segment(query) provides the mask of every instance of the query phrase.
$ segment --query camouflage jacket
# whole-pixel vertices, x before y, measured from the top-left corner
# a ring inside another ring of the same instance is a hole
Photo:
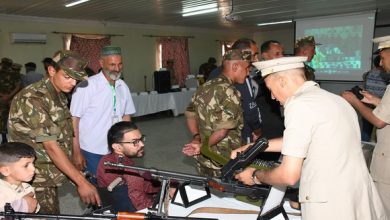
[[[17,87],[17,85],[21,84],[21,78],[20,74],[12,71],[8,69],[0,69],[0,93],[3,94],[8,94],[12,91]]]
[[[8,126],[10,141],[19,141],[33,146],[37,154],[36,167],[36,176],[33,185],[37,186],[40,184],[51,186],[60,184],[64,177],[62,173],[54,165],[45,150],[42,143],[46,141],[56,141],[63,151],[70,157],[73,142],[73,132],[71,115],[67,106],[67,100],[64,93],[58,93],[49,79],[47,78],[31,85],[22,90],[15,96],[11,104]]]
[[[0,69],[0,93],[4,95],[9,95],[17,86],[21,85],[21,81],[20,74],[18,73],[12,72],[11,69],[6,69],[2,68],[4,69]],[[8,117],[9,111],[9,104],[11,103],[6,103],[1,100],[0,101],[0,129],[1,133],[6,133],[6,122]]]
[[[305,76],[306,80],[309,81],[315,81],[315,69],[310,66],[306,64],[304,64]]]
[[[208,139],[212,133],[221,129],[228,129],[229,131],[226,137],[223,139],[215,146],[210,146],[211,150],[227,158],[230,158],[230,153],[232,149],[235,149],[241,146],[241,131],[243,127],[243,116],[240,98],[241,98],[240,92],[235,87],[232,81],[222,74],[214,79],[207,82],[201,86],[193,96],[190,104],[187,108],[186,115],[188,117],[196,117],[198,123],[200,134],[202,140]]]

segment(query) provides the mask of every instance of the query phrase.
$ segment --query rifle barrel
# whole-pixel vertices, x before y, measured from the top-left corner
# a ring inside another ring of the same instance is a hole
[[[147,172],[146,171],[150,172],[153,176],[162,177],[166,177],[178,180],[190,181],[192,182],[196,181],[201,182],[206,182],[209,178],[201,176],[193,175],[185,173],[168,171],[155,169],[156,168],[148,168],[133,166],[125,165],[118,163],[114,163],[106,161],[104,164],[106,166],[116,167],[126,169],[130,169]]]
[[[92,220],[109,220],[116,219],[116,215],[113,214],[108,216],[100,215],[102,216],[89,216],[73,215],[59,214],[61,215],[51,214],[42,214],[32,213],[16,212],[10,213],[0,212],[0,216],[8,217],[12,217],[12,219],[28,218],[37,219],[73,219]]]
[[[70,215],[41,214],[33,213],[16,212],[8,213],[4,212],[0,212],[0,216],[8,217],[12,217],[12,219],[28,218],[37,219],[64,219],[99,220],[110,220],[114,219],[121,220],[141,220],[145,219],[152,220],[175,220],[179,219],[194,220],[217,220],[219,219],[209,218],[188,217],[174,216],[164,216],[156,215],[152,213],[140,213],[122,212],[118,212],[118,214],[93,214],[92,216]]]

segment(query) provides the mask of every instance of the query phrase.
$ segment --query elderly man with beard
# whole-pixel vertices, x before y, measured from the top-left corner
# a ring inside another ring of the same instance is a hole
[[[122,63],[121,48],[112,46],[107,46],[102,49],[100,63],[102,71],[91,77],[84,83],[80,83],[76,88],[73,94],[70,108],[72,116],[74,132],[75,132],[73,151],[73,159],[76,166],[79,170],[85,170],[89,172],[93,175],[96,175],[96,170],[101,157],[109,153],[106,136],[109,129],[112,125],[120,121],[131,121],[131,114],[135,113],[135,109],[129,88],[124,81],[120,79],[122,68]]]

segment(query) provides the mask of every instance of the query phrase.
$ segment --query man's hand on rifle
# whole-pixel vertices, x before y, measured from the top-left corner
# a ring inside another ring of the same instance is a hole
[[[99,206],[101,206],[101,201],[98,193],[96,188],[90,183],[86,180],[83,182],[84,183],[77,186],[77,189],[81,199],[85,204],[91,204]]]
[[[247,167],[244,171],[235,175],[235,178],[239,181],[247,185],[252,185],[259,184],[261,183],[254,179],[253,175],[256,170],[256,169],[251,167]]]
[[[245,151],[248,147],[252,145],[254,143],[252,143],[242,146],[241,147],[234,150],[232,150],[230,157],[231,159],[235,159],[237,156],[237,154],[242,152]]]
[[[253,142],[254,142],[259,138],[262,136],[262,132],[261,128],[257,129],[252,132],[252,138]]]

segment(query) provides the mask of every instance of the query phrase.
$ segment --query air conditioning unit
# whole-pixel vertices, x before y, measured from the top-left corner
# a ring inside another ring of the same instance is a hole
[[[10,35],[10,39],[11,43],[32,43],[41,44],[45,44],[47,40],[47,36],[46,34],[28,33],[11,33]]]

